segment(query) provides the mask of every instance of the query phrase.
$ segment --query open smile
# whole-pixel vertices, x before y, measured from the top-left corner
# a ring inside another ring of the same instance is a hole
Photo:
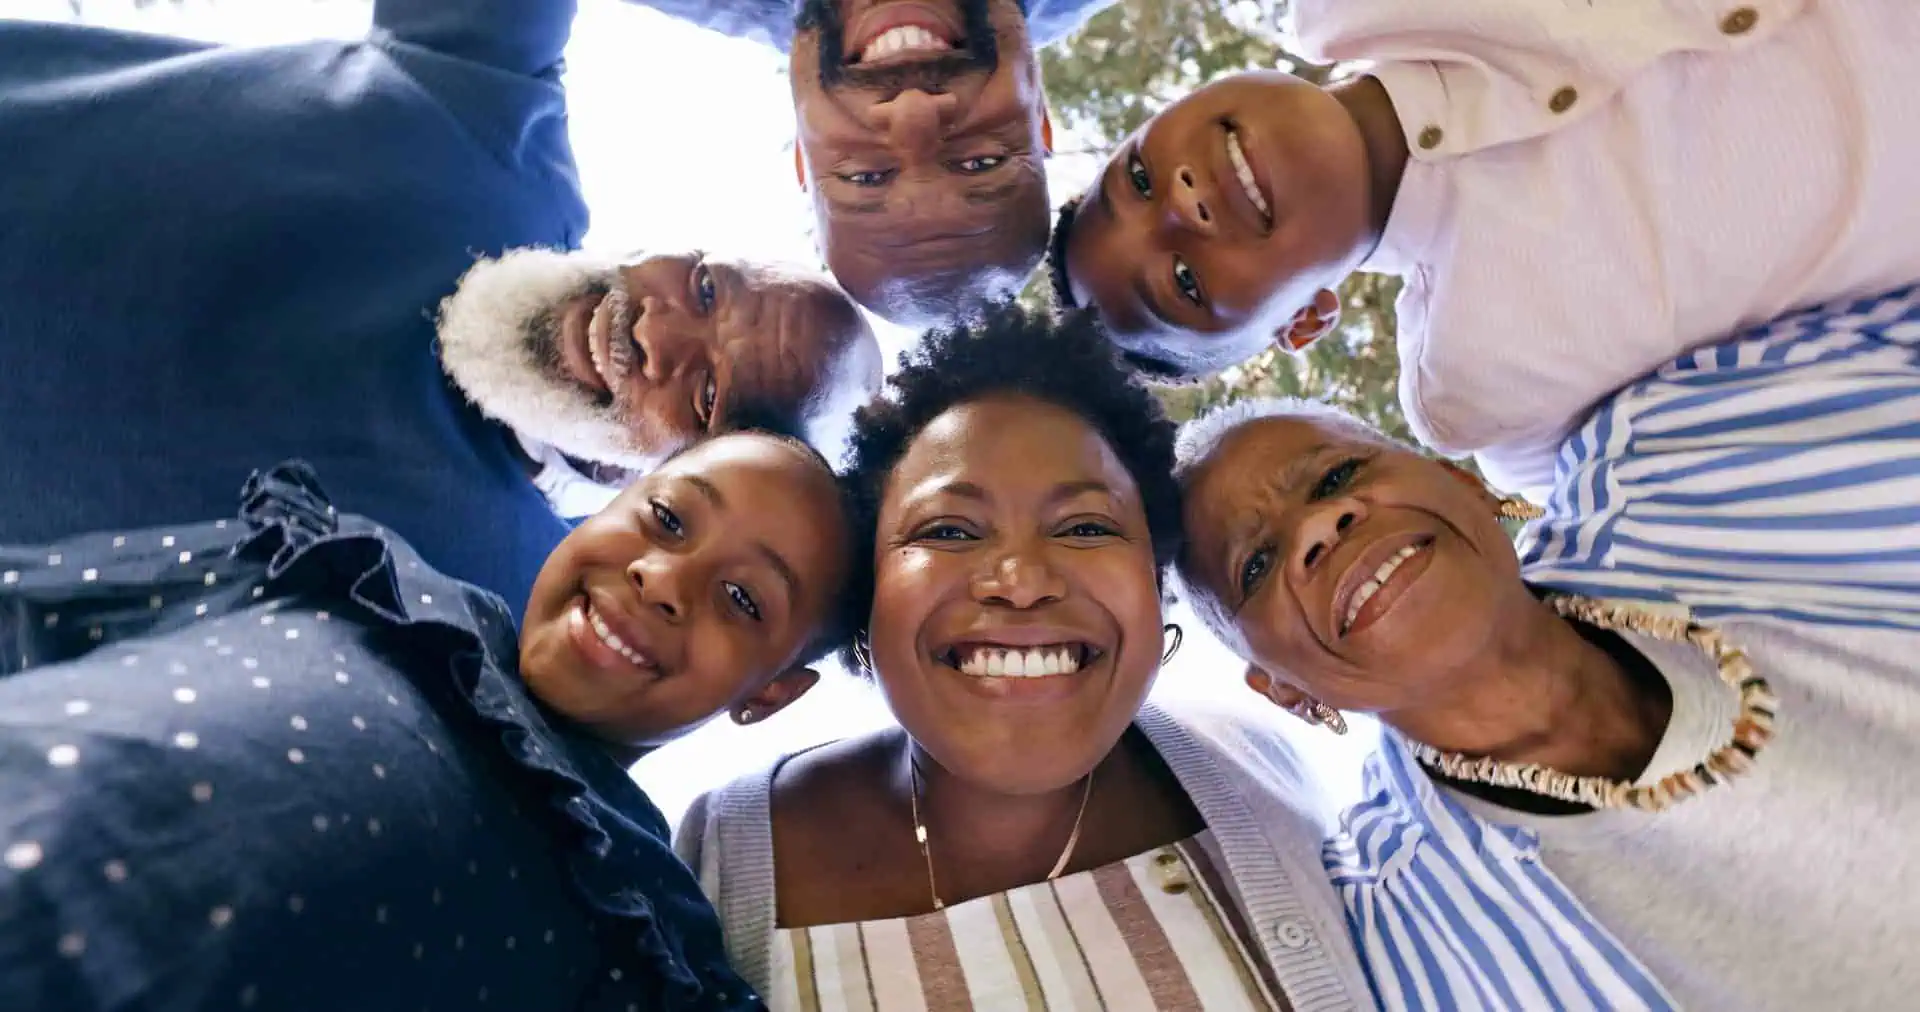
[[[629,302],[622,291],[614,291],[601,298],[594,308],[585,328],[585,345],[594,373],[603,384],[602,390],[609,393],[623,387],[640,359],[639,349],[632,336],[633,322],[627,309]]]
[[[566,618],[569,635],[578,651],[596,667],[621,674],[637,674],[657,679],[662,673],[657,659],[643,646],[644,634],[632,620],[611,608],[596,608],[589,596],[581,595],[569,609]]]
[[[934,649],[933,658],[939,667],[954,674],[958,683],[970,693],[997,702],[1035,702],[1055,700],[1076,694],[1096,674],[1106,669],[1110,650],[1074,631],[1060,628],[1013,627],[971,633]]]
[[[1430,534],[1383,538],[1364,553],[1342,576],[1333,599],[1333,626],[1340,638],[1345,638],[1363,630],[1385,615],[1430,565],[1434,539]]]
[[[1223,121],[1223,142],[1226,159],[1234,182],[1238,184],[1236,196],[1245,200],[1233,200],[1262,233],[1269,232],[1273,225],[1272,204],[1246,151],[1242,136],[1237,126],[1230,121]]]
[[[843,57],[848,64],[868,67],[940,59],[964,47],[965,41],[960,32],[940,11],[913,2],[896,2],[879,5],[857,22],[848,36],[850,46]]]

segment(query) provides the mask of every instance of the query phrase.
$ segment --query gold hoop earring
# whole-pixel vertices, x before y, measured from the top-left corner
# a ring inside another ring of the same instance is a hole
[[[1495,512],[1497,516],[1503,519],[1523,522],[1538,519],[1546,515],[1543,508],[1523,498],[1517,497],[1505,497],[1498,502]]]
[[[1313,700],[1308,706],[1308,713],[1315,722],[1326,727],[1337,735],[1345,735],[1348,731],[1348,727],[1343,717],[1339,711],[1318,700]]]
[[[1184,635],[1182,628],[1176,623],[1168,623],[1163,628],[1163,640],[1170,632],[1172,641],[1164,651],[1161,660],[1162,665],[1167,664],[1177,653],[1183,643]]]

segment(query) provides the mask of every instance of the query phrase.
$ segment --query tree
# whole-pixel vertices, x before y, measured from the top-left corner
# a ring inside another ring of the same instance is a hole
[[[1283,4],[1274,0],[1239,0],[1222,5],[1184,0],[1125,0],[1091,20],[1081,32],[1041,54],[1051,111],[1064,124],[1109,150],[1159,110],[1213,77],[1253,68],[1282,68],[1319,83],[1328,80],[1335,68],[1310,65],[1288,54],[1276,26]],[[1355,274],[1341,286],[1342,318],[1339,328],[1299,358],[1273,349],[1245,364],[1197,384],[1165,388],[1162,398],[1176,418],[1245,396],[1278,395],[1314,397],[1332,402],[1399,438],[1411,440],[1397,400],[1398,367],[1394,302],[1399,280],[1383,275]],[[1035,284],[1022,296],[1030,301],[1044,299],[1044,284]]]

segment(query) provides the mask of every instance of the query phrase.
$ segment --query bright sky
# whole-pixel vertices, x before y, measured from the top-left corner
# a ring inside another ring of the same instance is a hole
[[[807,233],[812,221],[792,173],[792,112],[782,56],[750,43],[727,39],[614,0],[582,0],[568,59],[572,136],[593,221],[586,245],[606,250],[699,248],[731,255],[820,266]],[[647,758],[633,772],[672,822],[701,791],[765,766],[782,754],[891,723],[880,695],[836,669],[807,697],[766,723],[744,730],[722,720]],[[141,11],[130,0],[84,0],[81,21],[244,46],[362,35],[372,7],[363,0],[165,0]],[[1255,708],[1268,706],[1241,685],[1242,666],[1181,606],[1169,617],[1185,629],[1185,647],[1161,675],[1155,697],[1212,697]],[[1339,783],[1353,782],[1352,757],[1370,741],[1370,729],[1363,723],[1344,740],[1317,729],[1301,731],[1296,740]],[[68,0],[5,0],[7,16],[58,21],[75,21]],[[1091,161],[1052,166],[1054,201],[1076,192],[1091,178]],[[912,335],[880,325],[890,360]],[[1084,147],[1065,138],[1062,147]]]

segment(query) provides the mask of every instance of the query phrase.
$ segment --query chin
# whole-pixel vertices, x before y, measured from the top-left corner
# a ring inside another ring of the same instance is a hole
[[[582,254],[527,248],[477,262],[441,306],[438,330],[442,367],[479,411],[524,437],[551,446],[577,459],[641,470],[652,468],[665,453],[639,445],[615,406],[564,377],[553,363],[556,338],[552,314],[569,299],[620,283],[616,263]]]

